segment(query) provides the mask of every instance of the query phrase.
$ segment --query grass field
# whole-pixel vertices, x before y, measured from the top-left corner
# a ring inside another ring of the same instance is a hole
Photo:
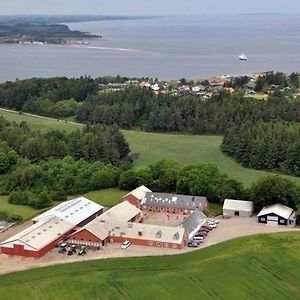
[[[186,164],[191,163],[211,163],[217,165],[223,173],[227,173],[229,177],[240,181],[244,183],[247,187],[261,177],[266,176],[274,173],[244,168],[243,166],[237,163],[231,158],[223,154],[220,148],[222,141],[222,136],[200,136],[150,133],[135,131],[124,131],[125,136],[133,152],[139,153],[139,157],[135,162],[135,166],[144,166],[155,162],[164,158],[173,159]],[[280,176],[293,180],[300,183],[300,178],[291,176],[279,175]]]
[[[6,211],[11,214],[15,214],[14,213],[21,215],[24,220],[28,219],[39,213],[41,211],[35,209],[28,206],[20,205],[16,205],[8,203],[8,196],[0,196],[0,210],[2,211]],[[1,296],[0,298],[1,300]]]
[[[83,262],[44,268],[0,276],[0,294],[2,300],[22,299],[70,299],[74,300],[85,299],[146,299],[259,299],[299,299],[300,291],[300,232],[290,233],[254,236],[230,241],[187,254],[171,256],[113,259]]]
[[[86,194],[84,196],[92,200],[97,203],[101,204],[103,206],[107,207],[111,207],[121,202],[122,197],[128,193],[128,192],[122,190],[116,189],[104,189],[106,190],[93,191]]]
[[[222,140],[222,136],[204,136],[190,135],[168,134],[149,133],[137,131],[128,131],[124,130],[123,132],[133,152],[139,153],[139,156],[135,163],[135,166],[145,166],[163,159],[173,159],[185,164],[192,163],[212,163],[217,165],[221,171],[228,174],[231,178],[242,181],[247,187],[261,177],[269,175],[274,173],[244,168],[244,167],[237,163],[231,158],[225,155],[221,152],[220,147]],[[6,119],[18,122],[25,120],[35,128],[39,128],[43,130],[56,129],[63,129],[70,131],[83,125],[51,119],[46,119],[39,117],[0,110],[0,115],[4,116]],[[290,179],[300,184],[300,178],[280,174],[279,176]]]

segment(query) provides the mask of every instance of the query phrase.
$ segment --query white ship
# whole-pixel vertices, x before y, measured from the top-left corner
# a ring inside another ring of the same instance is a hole
[[[248,59],[246,55],[247,54],[242,53],[242,54],[238,56],[239,60],[243,61],[247,61]]]

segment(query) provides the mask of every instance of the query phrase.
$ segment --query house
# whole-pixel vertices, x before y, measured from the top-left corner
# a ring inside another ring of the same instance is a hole
[[[175,213],[186,214],[190,214],[196,210],[204,211],[208,206],[208,202],[206,197],[193,196],[185,195],[180,195],[164,193],[160,193],[146,192],[145,196],[141,203],[141,209],[146,211],[161,212]]]
[[[275,204],[265,207],[261,210],[257,216],[259,224],[260,223],[262,223],[270,225],[283,225],[293,227],[297,226],[296,225],[296,214],[293,209],[286,206],[278,203],[279,204]]]
[[[185,228],[184,229],[188,236],[188,239],[191,239],[199,230],[206,222],[207,217],[206,216],[205,214],[199,211],[196,211],[191,214],[191,215],[187,217],[184,221],[179,227]]]
[[[2,254],[6,254],[37,258],[42,256],[55,247],[55,245],[66,238],[70,234],[75,231],[77,227],[83,226],[101,214],[103,210],[102,206],[84,197],[80,197],[69,201],[62,203],[37,217],[33,219],[33,225],[6,240],[0,244],[0,249]]]
[[[140,205],[140,203],[145,196],[146,192],[153,192],[145,186],[143,185],[130,192],[124,196],[122,197],[123,201],[127,201],[133,205],[137,206],[138,208]]]
[[[229,199],[225,199],[223,206],[223,216],[230,216],[228,217],[234,216],[251,217],[253,213],[253,202],[251,201],[235,200]]]

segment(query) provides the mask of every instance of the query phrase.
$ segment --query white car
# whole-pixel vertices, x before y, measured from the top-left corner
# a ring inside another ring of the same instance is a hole
[[[124,241],[121,247],[122,249],[126,249],[129,248],[130,244],[130,242],[129,241],[125,241],[125,243]]]
[[[209,219],[208,222],[215,223],[215,224],[219,224],[219,220],[211,219]]]
[[[217,224],[216,224],[212,222],[208,222],[208,227],[213,228],[217,228]]]

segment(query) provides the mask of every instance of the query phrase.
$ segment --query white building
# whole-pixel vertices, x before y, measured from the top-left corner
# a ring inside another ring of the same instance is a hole
[[[223,206],[223,216],[227,216],[231,217],[232,216],[236,216],[251,217],[253,213],[253,202],[251,201],[235,200],[229,199],[225,199]]]

